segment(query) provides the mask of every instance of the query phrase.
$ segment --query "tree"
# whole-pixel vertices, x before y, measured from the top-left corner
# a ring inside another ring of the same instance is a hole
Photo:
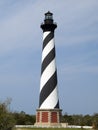
[[[69,124],[70,125],[71,125],[75,122],[74,121],[71,115],[68,115],[66,112],[62,117],[62,122],[65,122]]]
[[[92,126],[92,116],[88,115],[85,115],[83,119],[84,124],[86,124],[88,126]]]
[[[92,124],[93,122],[93,127],[94,129],[98,129],[98,113],[95,113],[93,116],[93,121]]]
[[[94,116],[86,115],[80,115],[82,114],[77,115],[73,114],[75,115],[70,115],[66,114],[62,116],[62,121],[65,122],[66,122],[70,125],[77,125],[81,126],[81,127],[85,125],[90,126],[92,126],[93,119],[94,120],[96,121],[94,122],[98,122],[98,121],[97,121],[96,120],[96,116],[92,117]],[[94,123],[94,125],[95,124],[97,123]],[[97,119],[98,119],[98,118],[97,117]]]
[[[0,103],[0,130],[12,130],[10,129],[14,126],[15,122],[14,117],[13,119],[13,115],[10,111],[9,108],[10,102],[11,104],[11,99],[7,98],[6,101]]]
[[[23,111],[19,112],[21,113],[15,112],[13,114],[14,118],[16,121],[16,125],[33,125],[35,122],[35,117],[36,116],[27,114]]]

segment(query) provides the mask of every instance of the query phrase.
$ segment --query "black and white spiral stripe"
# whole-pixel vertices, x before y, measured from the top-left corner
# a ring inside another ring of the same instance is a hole
[[[40,93],[39,108],[42,109],[50,109],[59,108],[58,90],[57,89],[57,73],[55,59],[55,51],[54,36],[54,32],[50,31],[45,31],[43,34],[43,43],[42,58],[42,63],[41,74],[40,89]]]

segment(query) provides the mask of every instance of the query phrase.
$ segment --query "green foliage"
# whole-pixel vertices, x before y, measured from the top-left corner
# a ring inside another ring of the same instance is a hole
[[[14,118],[16,121],[16,125],[33,125],[35,122],[35,116],[24,113],[26,112],[21,111],[20,113],[14,112],[13,114]]]
[[[10,103],[10,99],[7,99],[4,103],[0,103],[0,130],[9,130],[14,126],[15,122],[14,117],[13,119],[13,114],[10,112],[8,107]]]
[[[14,126],[15,125],[33,125],[35,122],[35,116],[30,115],[25,113],[26,112],[21,111],[20,113],[16,112],[13,112],[13,114],[10,110],[10,106],[11,100],[10,98],[7,98],[6,101],[2,102],[0,102],[0,130],[11,130]]]
[[[93,116],[93,127],[94,129],[98,129],[98,113],[95,113]]]
[[[62,118],[62,122],[66,122],[70,125],[73,125],[86,126],[84,125],[88,126],[92,126],[92,124],[94,129],[98,129],[98,113],[97,113],[93,115],[68,115],[67,113],[63,115]]]

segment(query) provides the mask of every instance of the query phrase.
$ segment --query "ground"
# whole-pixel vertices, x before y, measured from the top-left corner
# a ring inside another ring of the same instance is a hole
[[[84,129],[76,128],[16,128],[13,130],[82,130]],[[88,130],[90,129],[85,129]]]

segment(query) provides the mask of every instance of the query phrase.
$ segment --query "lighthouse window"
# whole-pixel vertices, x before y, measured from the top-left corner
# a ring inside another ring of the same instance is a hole
[[[46,15],[45,19],[52,19],[52,15]]]

